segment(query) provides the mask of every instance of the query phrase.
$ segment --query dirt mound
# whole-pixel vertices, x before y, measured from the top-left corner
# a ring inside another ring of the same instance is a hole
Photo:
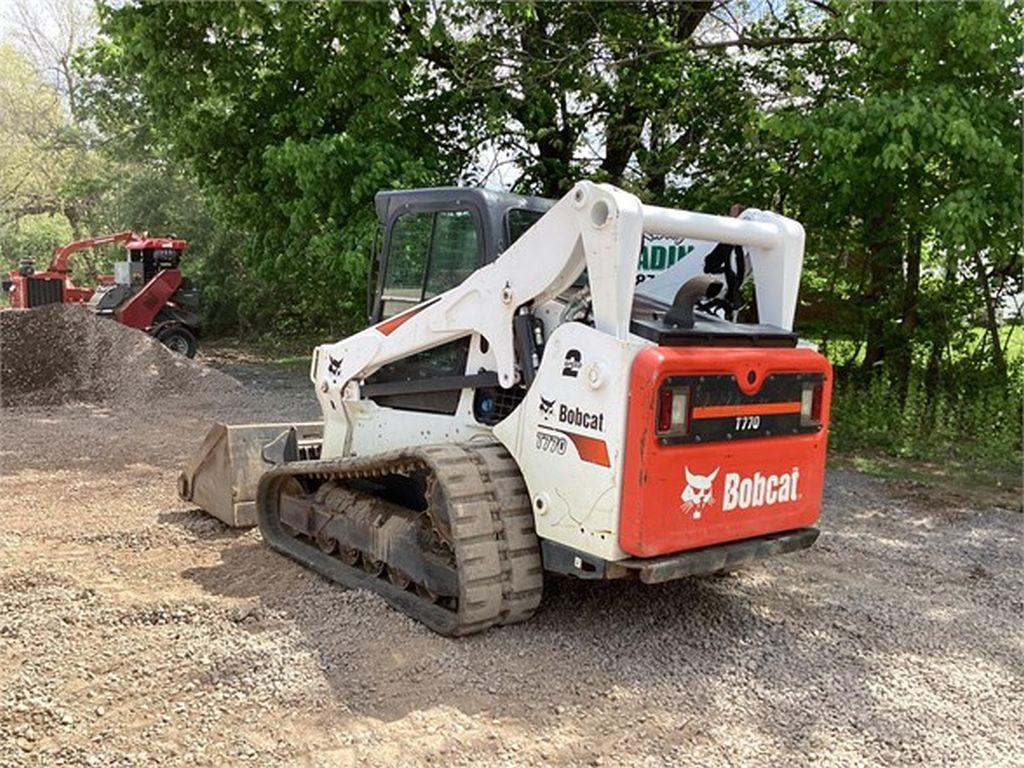
[[[54,304],[30,310],[0,312],[0,407],[49,405],[72,402],[120,404],[146,406],[156,397],[168,395],[209,396],[238,389],[239,384],[231,377],[173,353],[149,335],[97,315],[78,305]]]

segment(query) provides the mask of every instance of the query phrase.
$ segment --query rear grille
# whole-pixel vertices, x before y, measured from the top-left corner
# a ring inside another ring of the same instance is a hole
[[[801,423],[800,409],[802,392],[805,384],[823,382],[823,375],[815,373],[770,374],[756,393],[749,395],[742,392],[735,377],[730,375],[679,376],[666,379],[663,386],[687,387],[690,393],[692,408],[688,431],[682,435],[669,435],[659,438],[662,445],[691,444],[794,435],[817,432],[822,428],[820,424],[805,425]]]
[[[27,306],[31,308],[61,302],[63,298],[63,280],[56,278],[28,277],[27,282]]]

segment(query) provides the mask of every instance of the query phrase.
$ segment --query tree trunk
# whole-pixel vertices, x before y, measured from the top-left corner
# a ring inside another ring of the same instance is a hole
[[[648,201],[652,203],[663,203],[667,188],[667,174],[663,172],[646,174],[645,188],[649,194]]]
[[[624,172],[640,141],[645,116],[628,98],[624,103],[612,107],[606,118],[605,143],[605,155],[600,168],[606,175],[608,183],[621,187]]]
[[[872,377],[879,366],[883,363],[887,351],[885,341],[885,319],[878,314],[877,310],[872,310],[867,320],[865,357],[862,366],[862,372],[865,377]],[[881,283],[880,271],[872,267],[872,287]],[[877,296],[877,291],[872,289],[866,298],[868,303],[872,303]]]
[[[568,119],[565,97],[558,86],[547,76],[534,77],[533,71],[521,77],[520,85],[523,89],[523,96],[513,111],[513,116],[523,125],[526,139],[537,146],[538,156],[528,173],[536,182],[542,196],[560,198],[572,183],[572,167],[578,135]],[[551,42],[547,33],[547,9],[540,3],[531,22],[525,25],[519,35],[526,62],[549,60]]]
[[[892,306],[890,298],[902,275],[902,268],[896,257],[897,252],[891,219],[894,202],[893,195],[887,195],[880,212],[866,223],[870,257],[868,289],[863,297],[867,310],[867,330],[865,358],[862,367],[862,374],[867,378],[871,378],[881,366],[889,352],[890,332],[887,308]]]
[[[917,312],[919,297],[922,240],[920,231],[914,229],[908,239],[905,280],[900,325],[900,346],[896,351],[894,373],[901,405],[905,404],[908,396],[911,370],[913,359],[913,345],[918,319]]]
[[[82,218],[77,206],[73,201],[65,204],[62,211],[65,217],[69,222],[74,240],[78,240],[85,237],[82,226]]]
[[[714,0],[690,0],[690,2],[669,4],[669,13],[675,14],[671,24],[674,28],[676,41],[680,42],[690,39],[703,19],[711,10],[714,4]]]
[[[998,313],[995,301],[988,278],[988,272],[979,254],[976,250],[973,254],[973,260],[977,271],[977,275],[983,294],[985,309],[986,329],[991,340],[992,354],[993,363],[997,373],[1001,380],[1005,381],[1007,374],[1005,358],[999,335]]]
[[[928,419],[931,421],[942,382],[942,366],[943,356],[949,342],[949,326],[945,317],[940,315],[932,330],[932,338],[928,361],[925,370],[924,383],[926,394]],[[958,261],[955,251],[951,250],[947,256],[943,286],[944,297],[952,296],[956,283]]]

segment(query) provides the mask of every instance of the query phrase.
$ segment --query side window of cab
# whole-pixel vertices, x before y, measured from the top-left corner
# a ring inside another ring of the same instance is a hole
[[[412,211],[399,215],[393,222],[388,243],[381,301],[381,318],[385,319],[408,309],[424,300],[449,290],[462,282],[481,264],[481,246],[477,223],[469,210]]]

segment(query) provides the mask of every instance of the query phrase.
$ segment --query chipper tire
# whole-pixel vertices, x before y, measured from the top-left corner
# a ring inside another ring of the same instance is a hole
[[[194,332],[183,326],[172,326],[157,332],[156,339],[173,352],[190,359],[194,358],[198,349],[198,342]]]
[[[284,463],[263,475],[257,494],[257,517],[263,537],[271,547],[343,586],[374,591],[396,608],[442,635],[461,636],[483,631],[493,626],[520,622],[532,616],[542,597],[543,570],[529,497],[516,463],[497,442],[415,447],[369,457]]]

